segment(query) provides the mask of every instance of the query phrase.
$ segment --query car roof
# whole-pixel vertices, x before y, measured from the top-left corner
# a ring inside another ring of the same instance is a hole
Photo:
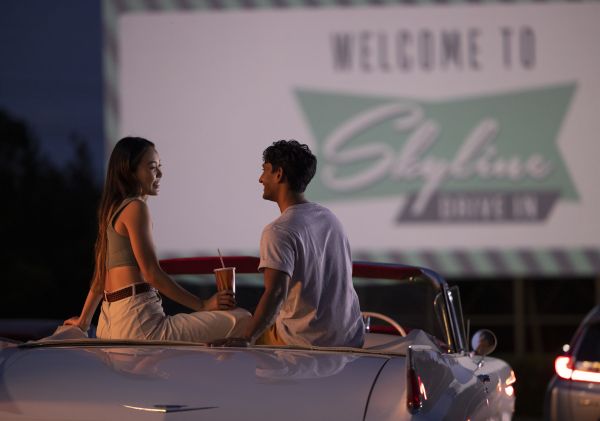
[[[600,304],[597,304],[589,311],[585,317],[582,322],[582,325],[593,323],[597,323],[600,322]]]

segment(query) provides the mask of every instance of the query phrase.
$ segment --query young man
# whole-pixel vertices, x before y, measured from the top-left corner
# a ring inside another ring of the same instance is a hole
[[[281,212],[280,216],[264,228],[260,244],[260,260],[259,269],[263,272],[265,289],[246,331],[245,340],[261,344],[272,344],[361,347],[364,340],[364,328],[357,296],[352,284],[352,265],[349,243],[341,224],[332,212],[320,205],[307,201],[303,193],[316,171],[316,158],[307,146],[292,140],[281,140],[274,143],[263,152],[263,171],[259,179],[264,187],[263,198],[277,203]]]

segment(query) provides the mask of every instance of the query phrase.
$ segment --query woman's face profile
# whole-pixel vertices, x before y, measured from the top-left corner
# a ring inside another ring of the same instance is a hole
[[[144,196],[149,195],[154,196],[158,194],[160,187],[160,182],[162,175],[160,160],[158,153],[155,149],[151,147],[144,154],[135,172],[136,177],[140,184],[141,190],[141,195]]]

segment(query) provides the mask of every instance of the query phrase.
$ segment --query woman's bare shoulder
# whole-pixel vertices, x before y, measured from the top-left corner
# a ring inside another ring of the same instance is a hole
[[[121,214],[125,219],[133,218],[137,218],[146,216],[149,216],[149,211],[148,207],[146,203],[143,199],[139,198],[134,198],[131,202],[126,205]]]

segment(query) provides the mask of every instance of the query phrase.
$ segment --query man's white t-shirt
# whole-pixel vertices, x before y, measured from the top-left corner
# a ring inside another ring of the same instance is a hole
[[[261,236],[259,270],[266,268],[274,269],[287,273],[290,277],[288,292],[276,320],[277,333],[288,345],[340,346],[361,347],[364,340],[364,328],[357,295],[352,284],[352,263],[349,243],[341,224],[332,212],[318,204],[309,202],[288,207],[277,219],[265,227]]]

